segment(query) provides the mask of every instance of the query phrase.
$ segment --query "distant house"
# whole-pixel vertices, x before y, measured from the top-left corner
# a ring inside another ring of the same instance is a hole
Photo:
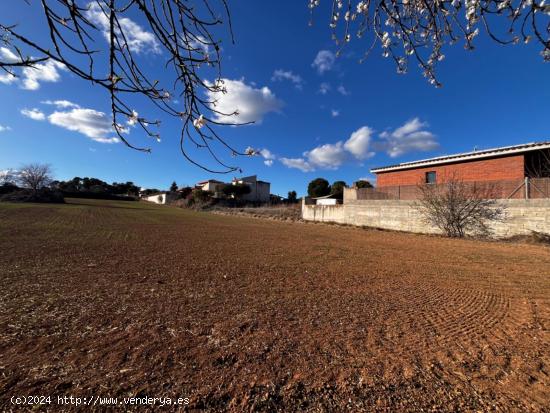
[[[270,183],[264,181],[258,180],[256,175],[252,176],[245,177],[239,178],[234,178],[232,182],[233,185],[248,185],[251,190],[249,194],[242,195],[240,198],[245,201],[254,202],[270,202]]]
[[[533,178],[550,177],[550,141],[531,143],[462,153],[387,166],[371,169],[372,173],[376,174],[376,188],[382,188],[392,186],[416,185],[420,183],[433,184],[444,183],[446,178],[457,174],[462,181],[470,181],[521,180],[525,178]]]
[[[195,185],[195,188],[204,191],[208,191],[213,193],[215,198],[216,197],[221,197],[221,189],[225,184],[224,182],[212,179],[208,180],[207,180],[199,182]]]

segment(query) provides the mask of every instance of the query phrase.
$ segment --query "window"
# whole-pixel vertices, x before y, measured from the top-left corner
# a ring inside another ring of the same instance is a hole
[[[429,171],[431,172],[426,172],[425,181],[425,183],[430,184],[435,184],[436,182],[436,172],[434,171]]]

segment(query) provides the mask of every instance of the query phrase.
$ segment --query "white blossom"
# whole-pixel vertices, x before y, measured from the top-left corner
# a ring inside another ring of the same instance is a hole
[[[390,36],[388,32],[384,32],[381,39],[382,43],[382,47],[387,48],[391,45],[391,40]]]
[[[246,156],[254,156],[259,154],[261,152],[257,150],[249,146],[249,147],[246,148],[244,152]]]
[[[132,112],[131,116],[129,116],[127,123],[130,126],[134,126],[138,121],[138,113],[134,110],[132,110]]]
[[[198,118],[193,121],[193,126],[194,124],[195,128],[200,129],[206,125],[206,120],[203,116],[202,113]]]

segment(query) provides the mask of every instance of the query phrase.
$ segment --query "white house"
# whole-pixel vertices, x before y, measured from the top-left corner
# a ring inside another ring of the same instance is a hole
[[[246,194],[240,197],[243,200],[253,202],[270,202],[270,183],[264,181],[258,180],[256,175],[252,176],[245,177],[239,178],[234,178],[232,182],[233,185],[248,185],[251,190],[249,194]]]
[[[216,197],[221,197],[221,189],[225,183],[221,181],[210,179],[211,180],[207,180],[199,182],[194,187],[203,191],[208,191],[213,193],[215,198]]]

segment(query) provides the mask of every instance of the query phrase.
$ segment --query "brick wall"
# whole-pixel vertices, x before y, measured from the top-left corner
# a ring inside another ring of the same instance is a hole
[[[425,181],[425,173],[431,171],[435,171],[437,175],[437,182],[440,183],[444,181],[444,177],[456,173],[457,177],[465,181],[521,180],[524,176],[524,154],[519,155],[496,158],[442,165],[423,167],[414,169],[377,173],[377,187],[387,186],[410,185],[416,185]]]

